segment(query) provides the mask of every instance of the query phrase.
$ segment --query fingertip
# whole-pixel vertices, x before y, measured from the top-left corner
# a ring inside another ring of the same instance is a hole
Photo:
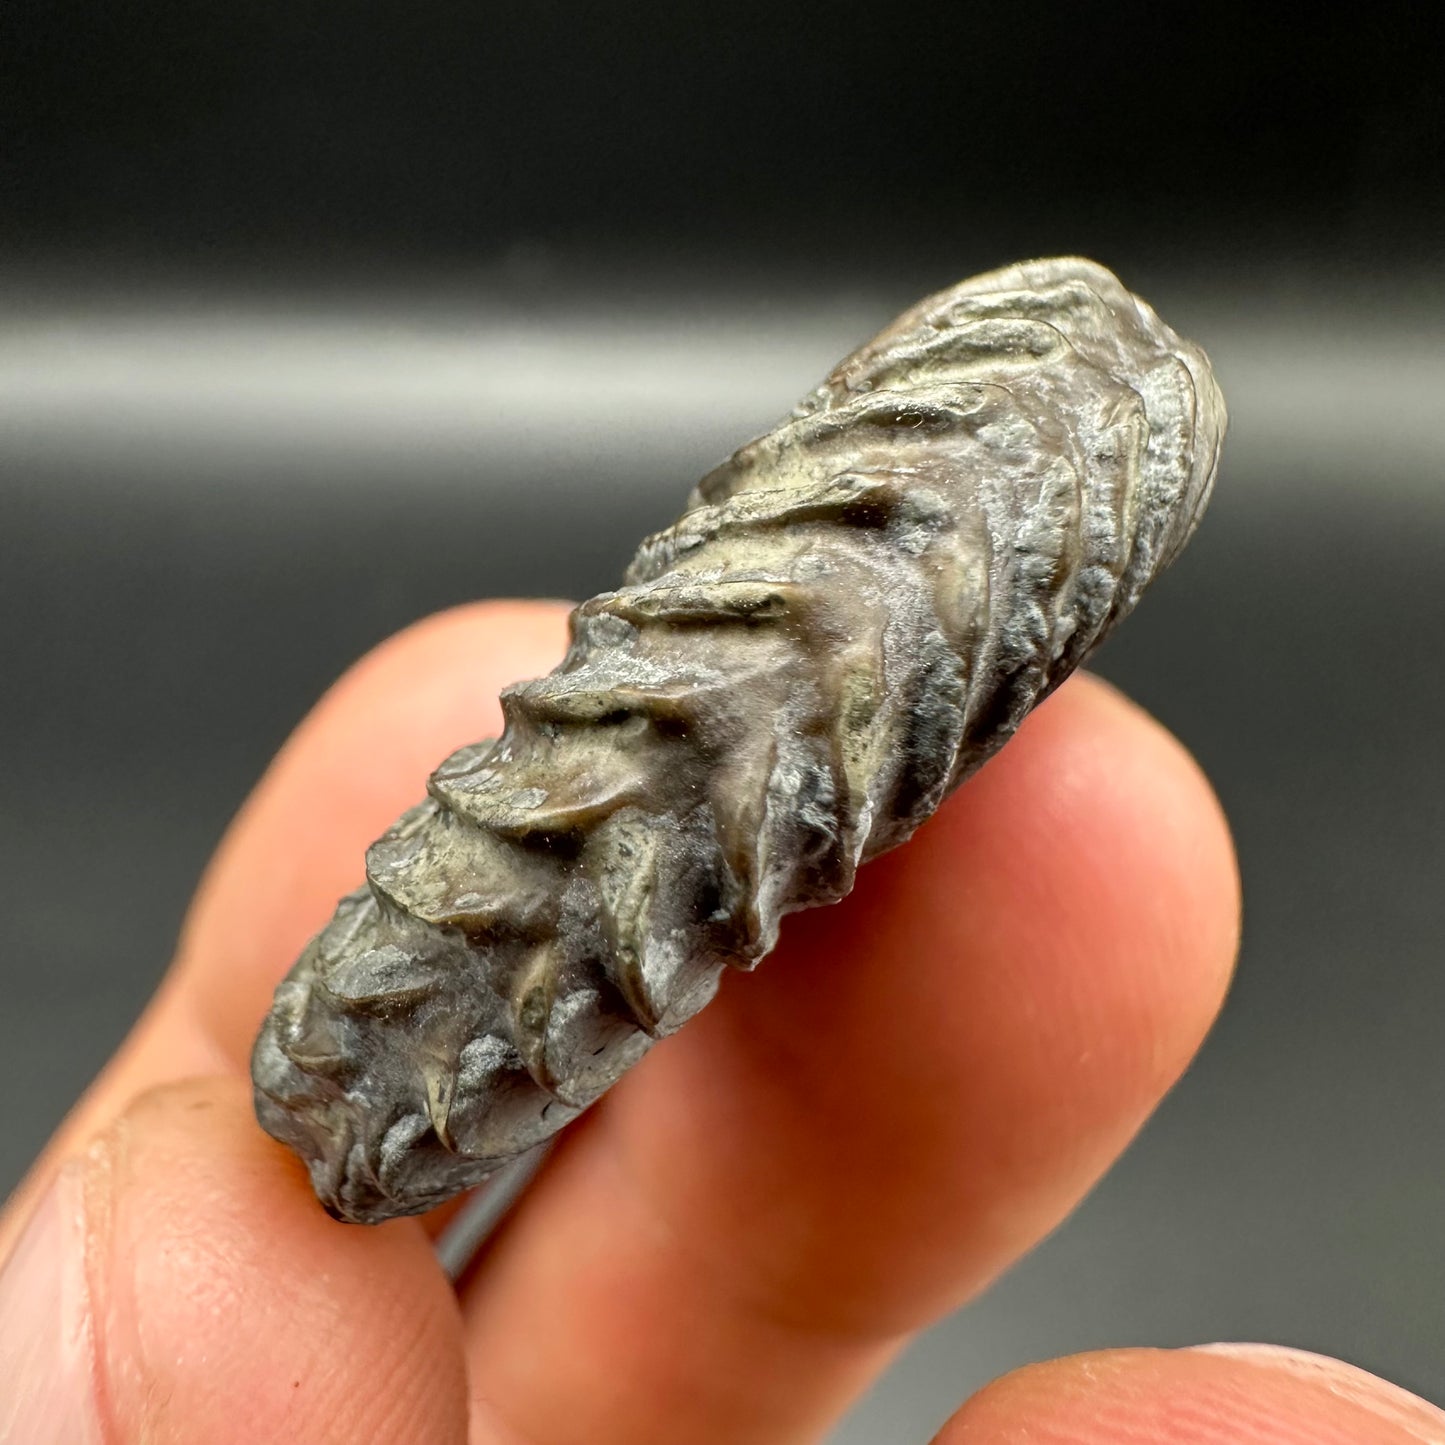
[[[479,706],[499,721],[497,694],[506,683],[526,677],[543,659],[549,668],[560,653],[572,604],[560,600],[488,599],[459,605],[424,617],[395,633],[357,660],[332,686],[298,730],[298,737],[313,725],[347,726],[356,715],[367,716],[374,708],[395,705],[400,719],[415,717],[418,694],[429,696],[449,713],[456,712],[459,696],[468,709]]]
[[[937,1436],[933,1445],[973,1445],[977,1441],[1010,1442],[1035,1439],[1042,1445],[1120,1444],[1116,1437],[1106,1434],[1132,1415],[1146,1412],[1161,1383],[1160,1367],[1169,1357],[1169,1351],[1142,1348],[1105,1350],[1026,1364],[990,1382],[960,1407]],[[1135,1436],[1139,1445],[1152,1438],[1146,1433]]]
[[[934,1105],[953,1118],[969,1096],[993,1100],[981,1123],[998,1136],[987,1152],[1024,1170],[1053,1176],[1066,1154],[1093,1175],[1114,1155],[1187,1065],[1216,1016],[1229,984],[1239,936],[1239,884],[1229,830],[1211,786],[1188,751],[1147,713],[1098,679],[1079,675],[1036,711],[1006,748],[949,800],[909,844],[862,869],[854,895],[837,907],[800,917],[780,959],[723,1000],[775,1054],[802,1019],[836,1042],[836,1058],[907,1057],[919,1095],[913,1116],[926,1121]]]
[[[992,1383],[966,1403],[935,1438],[937,1445],[1164,1445],[1239,1445],[1243,1442],[1295,1445],[1348,1442],[1352,1445],[1438,1445],[1445,1437],[1445,1412],[1390,1383],[1340,1362],[1271,1347],[1251,1347],[1248,1354],[1231,1351],[1134,1349],[1097,1352],[1026,1366]]]
[[[1152,716],[1108,683],[1081,673],[1027,718],[1017,737],[948,803],[920,839],[918,868],[907,858],[890,859],[882,887],[893,888],[906,868],[911,889],[949,896],[978,900],[967,918],[980,935],[978,951],[1031,962],[1033,971],[995,981],[1000,991],[1035,989],[1043,1018],[1075,1039],[1100,1043],[1101,1083],[1127,1087],[1147,1110],[1188,1064],[1222,1005],[1233,971],[1239,938],[1240,884],[1230,830],[1214,790],[1188,749]],[[1059,1036],[1048,1026],[1035,1035],[1048,1048]],[[998,1013],[1023,1018],[1001,994]]]
[[[98,1140],[86,1157],[85,1209],[89,1230],[88,1269],[96,1319],[102,1401],[116,1439],[197,1439],[219,1444],[288,1439],[355,1445],[404,1438],[441,1442],[465,1440],[465,1381],[457,1306],[420,1229],[411,1220],[370,1230],[336,1224],[319,1210],[297,1161],[255,1129],[246,1088],[239,1081],[214,1079],[167,1086],[140,1096]]]
[[[489,600],[462,605],[423,618],[381,642],[344,672],[299,724],[257,786],[219,852],[212,873],[250,863],[245,854],[257,848],[251,835],[294,819],[304,806],[319,816],[326,844],[343,832],[366,835],[362,847],[422,794],[427,776],[449,751],[495,732],[501,721],[499,694],[506,685],[552,667],[565,645],[568,604],[549,601]],[[352,873],[360,871],[359,855],[351,860]],[[204,892],[196,907],[206,907]]]
[[[1387,1422],[1434,1445],[1445,1443],[1445,1410],[1395,1384],[1347,1362],[1313,1352],[1276,1344],[1229,1342],[1192,1347],[1191,1352],[1233,1361],[1311,1385],[1338,1399],[1349,1401],[1371,1411]]]
[[[1090,674],[1079,674],[1026,722],[1015,745],[991,764],[1003,789],[1018,790],[1021,815],[1032,818],[1037,844],[1069,858],[1071,866],[1054,871],[1053,887],[1079,920],[1083,936],[1098,942],[1113,936],[1130,963],[1130,974],[1116,977],[1131,992],[1132,1008],[1113,1014],[1119,1023],[1131,1017],[1136,1035],[1150,1050],[1139,1080],[1152,1101],[1189,1063],[1225,999],[1237,960],[1241,915],[1241,884],[1231,831],[1217,794],[1190,750],[1158,720],[1112,685]],[[1105,985],[1104,1000],[1116,1011],[1131,1000],[1109,993],[1110,971],[1096,975],[1085,960],[1078,977]],[[1022,863],[1029,855],[1024,845],[1016,855]]]

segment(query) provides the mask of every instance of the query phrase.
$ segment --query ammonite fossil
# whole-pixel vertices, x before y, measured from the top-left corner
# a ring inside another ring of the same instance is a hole
[[[503,735],[458,751],[430,777],[427,796],[368,851],[366,886],[346,898],[279,988],[252,1058],[259,1120],[305,1159],[321,1201],[340,1218],[368,1222],[425,1210],[478,1181],[563,1126],[711,999],[726,968],[750,969],[774,946],[782,914],[844,897],[861,862],[902,842],[1010,736],[1026,713],[1082,661],[1188,539],[1209,494],[1226,417],[1206,359],[1097,264],[1065,258],[1022,264],[973,279],[924,301],[841,364],[789,417],[701,481],[679,521],[643,543],[620,589],[592,598],[573,613],[571,648],[554,673],[505,692]]]

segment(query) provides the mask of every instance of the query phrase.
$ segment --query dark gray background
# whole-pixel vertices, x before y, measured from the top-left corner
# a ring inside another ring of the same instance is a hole
[[[1210,29],[1166,7],[1030,7],[1027,23],[975,6],[640,6],[413,4],[96,5],[12,0],[0,23],[0,929],[0,1188],[9,1186],[131,1021],[164,966],[188,892],[227,819],[296,718],[356,654],[426,610],[489,593],[584,595],[613,582],[632,546],[721,454],[772,420],[839,355],[923,291],[1020,255],[1080,249],[1112,265],[1213,354],[1235,419],[1215,506],[1191,549],[1099,661],[1192,746],[1216,781],[1237,832],[1248,901],[1241,978],[1205,1054],[1131,1152],[1072,1222],[980,1303],[924,1340],[839,1432],[839,1442],[922,1438],[971,1387],[1025,1359],[1105,1344],[1272,1338],[1343,1355],[1445,1402],[1444,782],[1438,752],[1445,721],[1445,463],[1440,91],[1404,8],[1291,31],[1284,23],[1221,10]]]

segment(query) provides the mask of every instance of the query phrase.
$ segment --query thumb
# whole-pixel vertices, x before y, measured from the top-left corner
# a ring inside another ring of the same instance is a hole
[[[1275,1346],[1217,1345],[1180,1350],[1112,1350],[1028,1366],[993,1383],[964,1405],[935,1440],[937,1445],[1120,1445],[1355,1445],[1445,1445],[1445,1412],[1395,1385],[1342,1362]]]
[[[422,1445],[460,1445],[466,1434],[466,1401],[457,1307],[420,1228],[412,1220],[365,1231],[340,1227],[317,1211],[298,1165],[254,1127],[244,1084],[227,1079],[169,1085],[140,1097],[80,1156],[61,1169],[39,1199],[0,1279],[0,1445],[128,1445],[205,1440],[211,1445],[286,1439],[366,1445],[404,1438]]]

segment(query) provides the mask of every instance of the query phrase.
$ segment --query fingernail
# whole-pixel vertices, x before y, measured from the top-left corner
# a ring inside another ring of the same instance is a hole
[[[1338,1359],[1275,1344],[1222,1342],[1191,1347],[1195,1351],[1228,1357],[1314,1382],[1336,1396],[1369,1411],[1428,1445],[1445,1445],[1445,1411],[1401,1387]]]
[[[0,1445],[101,1445],[102,1439],[96,1408],[92,1317],[86,1282],[84,1219],[80,1166],[63,1167],[41,1197],[0,1276]]]

